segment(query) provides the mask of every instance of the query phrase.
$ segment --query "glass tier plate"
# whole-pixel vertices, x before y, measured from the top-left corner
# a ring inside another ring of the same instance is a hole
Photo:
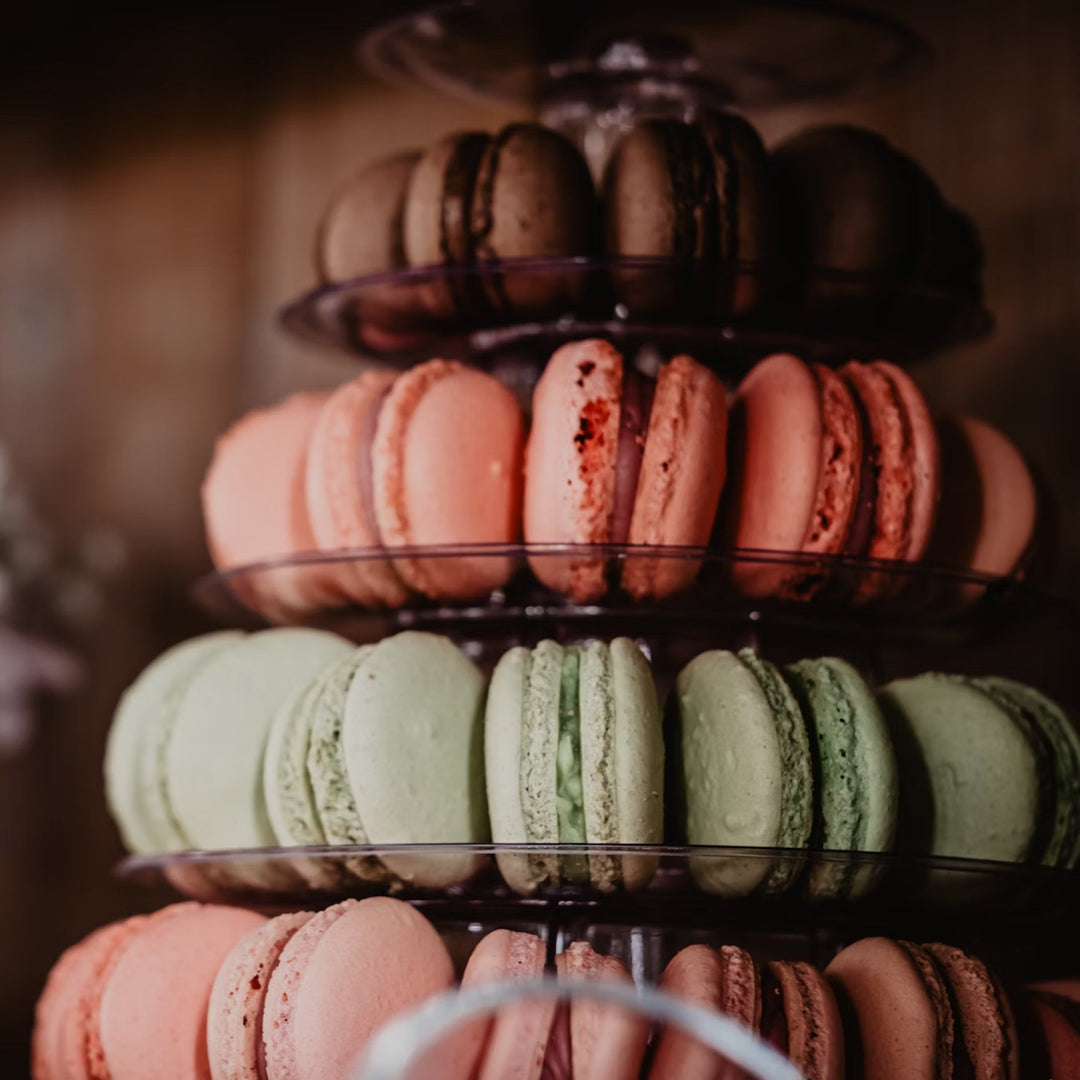
[[[919,36],[891,18],[840,2],[808,3],[803,0],[669,0],[661,5],[643,0],[589,0],[585,3],[539,2],[532,0],[459,0],[449,3],[423,5],[371,32],[361,44],[361,59],[371,71],[396,85],[420,86],[467,99],[544,108],[562,100],[601,98],[611,88],[633,83],[650,99],[669,97],[674,83],[689,100],[701,104],[770,105],[820,99],[849,99],[876,90],[925,63],[930,50]]]
[[[215,573],[196,582],[195,597],[223,623],[275,622],[327,626],[357,640],[370,640],[407,627],[463,635],[479,640],[505,637],[509,645],[537,634],[669,634],[674,627],[686,634],[736,628],[763,630],[770,625],[804,630],[870,633],[878,637],[954,642],[983,636],[1002,624],[1011,627],[1050,612],[1067,620],[1073,611],[1066,603],[1014,578],[967,573],[921,564],[713,547],[653,547],[629,545],[503,545],[479,544],[308,553]],[[429,598],[416,593],[394,610],[370,606],[349,597],[361,595],[364,576],[406,561],[415,569],[437,572],[440,580],[481,576],[505,581],[500,588],[449,598]],[[588,602],[577,602],[541,584],[539,580],[583,559],[607,562],[607,593]],[[682,577],[681,589],[661,598],[634,599],[622,586],[626,568],[643,565]],[[320,602],[297,606],[279,602],[283,596],[309,595]]]
[[[665,355],[685,351],[732,380],[762,357],[781,350],[830,364],[877,357],[909,362],[952,344],[982,336],[992,327],[990,318],[974,298],[940,288],[908,286],[838,270],[815,269],[798,287],[782,282],[777,267],[748,262],[695,265],[668,258],[547,257],[399,269],[314,288],[282,310],[283,325],[297,335],[360,357],[376,358],[401,367],[439,355],[493,367],[507,358],[525,357],[540,365],[563,342],[601,335],[627,350],[650,347]]]
[[[1080,873],[1072,870],[954,858],[929,858],[902,855],[700,846],[427,844],[263,849],[128,857],[117,869],[121,878],[143,884],[168,883],[182,894],[203,900],[271,907],[320,906],[342,898],[389,894],[414,902],[435,917],[445,920],[574,924],[702,928],[717,926],[809,930],[824,927],[920,934],[923,924],[940,928],[979,921],[1035,924],[1074,909],[1080,897]],[[565,880],[538,886],[525,896],[507,886],[498,865],[540,859]],[[642,885],[632,890],[589,883],[605,881],[604,869],[616,861]],[[373,857],[384,870],[382,881],[366,880]]]

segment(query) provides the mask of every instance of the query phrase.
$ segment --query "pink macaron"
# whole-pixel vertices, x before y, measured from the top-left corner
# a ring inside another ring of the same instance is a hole
[[[734,582],[745,595],[809,599],[830,578],[829,567],[804,557],[854,556],[878,560],[915,562],[923,558],[932,532],[940,490],[940,463],[936,431],[921,393],[906,372],[887,362],[849,363],[838,372],[780,353],[759,362],[741,383],[732,407],[732,476],[722,514],[726,541],[743,550],[793,554],[803,557],[787,565],[772,558],[748,556],[733,567]],[[896,591],[895,575],[866,572],[855,585],[855,598],[865,603]]]
[[[316,544],[305,500],[304,479],[308,441],[327,395],[301,392],[272,407],[251,411],[236,422],[218,440],[202,486],[202,504],[208,547],[215,566],[222,571],[315,551]],[[291,567],[264,571],[235,584],[244,600],[276,622],[333,600],[332,581],[311,568]]]
[[[389,897],[344,901],[312,917],[288,939],[271,974],[264,1007],[262,1026],[267,1077],[273,1080],[349,1080],[350,1070],[372,1034],[390,1017],[452,986],[454,977],[452,961],[435,928],[411,906]]]
[[[307,506],[318,547],[327,550],[514,543],[519,539],[524,431],[521,410],[512,392],[491,376],[452,361],[432,360],[396,377],[384,372],[368,372],[332,393],[316,421],[308,450],[305,480]],[[447,559],[403,556],[360,560],[337,567],[337,580],[353,599],[365,605],[400,606],[412,590],[434,598],[461,599],[480,596],[504,584],[514,567],[505,555]]]
[[[552,356],[534,391],[532,424],[525,460],[524,538],[529,544],[700,546],[708,543],[725,478],[727,406],[723,385],[712,372],[683,355],[662,366],[655,380],[625,365],[620,352],[603,340],[587,340],[563,346]],[[607,562],[603,557],[538,555],[529,558],[533,571],[543,583],[581,603],[594,600],[606,591]],[[691,583],[700,567],[699,561],[639,555],[624,561],[621,584],[636,599],[665,597]]]
[[[225,955],[244,934],[265,922],[261,916],[239,909],[185,902],[105,927],[63,955],[50,975],[38,1005],[33,1043],[33,1078],[41,1080],[145,1080],[148,1062],[166,1062],[171,1080],[212,1080],[207,1053],[206,1026],[211,987]]]

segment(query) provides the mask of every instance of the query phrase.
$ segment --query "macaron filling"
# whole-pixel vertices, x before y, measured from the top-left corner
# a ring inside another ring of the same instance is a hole
[[[782,986],[771,969],[771,965],[764,965],[761,975],[762,987],[762,1009],[760,1031],[761,1038],[784,1056],[788,1056],[789,1036],[788,1025]]]
[[[570,1006],[564,1002],[557,1008],[548,1039],[540,1080],[572,1080],[572,1043]]]
[[[627,367],[623,375],[620,400],[619,427],[615,469],[614,492],[611,528],[611,543],[624,544],[628,540],[644,452],[656,382],[642,373]]]
[[[582,844],[586,842],[582,776],[581,745],[581,720],[579,697],[580,651],[575,647],[567,647],[564,652],[561,675],[559,713],[559,728],[557,758],[557,807],[559,843]]]

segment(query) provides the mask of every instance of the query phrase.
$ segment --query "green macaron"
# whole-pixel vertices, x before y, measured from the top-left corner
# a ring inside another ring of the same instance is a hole
[[[898,779],[896,758],[886,722],[873,692],[853,666],[836,657],[802,660],[784,669],[808,725],[815,759],[816,815],[814,847],[827,851],[885,852],[892,849],[898,815]],[[850,862],[821,861],[811,868],[808,884],[809,895],[822,898],[859,896],[869,889],[877,877],[874,867],[859,867]]]
[[[200,668],[216,654],[244,639],[240,632],[217,632],[187,640],[166,651],[147,666],[121,697],[108,736],[104,765],[106,798],[127,850],[143,855],[182,849],[187,844],[177,827],[165,795],[164,752],[172,731],[180,699]]]
[[[970,679],[936,672],[888,683],[881,695],[901,761],[902,791],[900,849],[910,853],[1019,862],[1044,860],[1064,864],[1074,857],[1077,830],[1075,795],[1077,782],[1075,734],[1054,704],[1028,688],[1000,679]]]
[[[360,649],[325,674],[311,709],[307,772],[319,823],[329,843],[395,845],[484,843],[489,838],[482,758],[484,679],[476,665],[449,639],[429,633],[407,631]],[[349,869],[368,880],[389,877],[420,886],[438,888],[467,880],[483,862],[472,851],[449,851],[444,854],[388,853],[347,861]]]
[[[686,840],[693,845],[805,848],[810,840],[813,820],[813,776],[808,735],[799,704],[777,669],[748,649],[737,653],[714,649],[698,656],[681,671],[676,683],[683,790],[686,810]],[[791,859],[720,858],[711,856],[692,860],[691,869],[702,888],[727,896],[742,896],[760,887],[770,891],[788,887],[799,866]]]
[[[493,839],[502,844],[657,844],[663,839],[663,750],[661,713],[651,671],[639,648],[630,639],[618,638],[609,645],[599,642],[566,646],[544,640],[533,650],[517,646],[502,657],[493,674],[486,708],[485,749],[488,800]],[[565,881],[590,884],[603,891],[644,886],[655,871],[655,858],[590,852],[560,857],[540,852],[499,854],[498,863],[505,879],[518,893],[529,894],[543,885]]]

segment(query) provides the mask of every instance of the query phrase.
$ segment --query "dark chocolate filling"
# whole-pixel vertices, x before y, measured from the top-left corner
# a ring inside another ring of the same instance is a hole
[[[965,1029],[965,1017],[948,974],[943,965],[939,963],[929,950],[923,950],[939,977],[946,991],[954,1022],[954,1031],[952,1049],[952,1080],[976,1080],[976,1069],[968,1049],[968,1034]]]
[[[635,370],[627,368],[624,372],[621,391],[619,429],[616,458],[611,535],[612,544],[627,543],[637,491],[655,388],[654,380]]]
[[[789,1040],[788,1027],[782,989],[778,980],[773,974],[768,965],[762,965],[762,1008],[760,1034],[763,1039],[784,1056],[788,1056]]]
[[[502,151],[509,141],[520,133],[526,124],[512,124],[502,129],[489,143],[478,164],[470,214],[466,222],[468,230],[468,261],[494,260],[499,258],[499,254],[489,242],[494,225],[494,193]],[[481,291],[481,296],[491,300],[496,308],[505,311],[510,310],[511,305],[505,289],[503,274],[492,271],[484,277],[490,293],[483,293],[483,285],[478,283]]]
[[[877,483],[880,469],[873,434],[865,408],[854,384],[850,380],[846,380],[855,405],[862,431],[863,458],[860,469],[860,479],[856,506],[845,551],[849,556],[860,557],[865,556],[869,548],[873,532],[876,511]]]
[[[390,392],[392,384],[386,387],[376,398],[361,421],[359,448],[357,463],[357,476],[359,500],[363,516],[381,547],[382,543],[378,528],[375,510],[372,452],[379,416],[383,405]]]
[[[471,219],[478,174],[485,154],[491,142],[491,136],[481,133],[469,133],[460,137],[447,165],[443,182],[439,245],[444,264],[458,264],[472,262],[474,253],[471,238]],[[474,291],[465,275],[450,275],[449,284],[455,303],[466,309]]]

